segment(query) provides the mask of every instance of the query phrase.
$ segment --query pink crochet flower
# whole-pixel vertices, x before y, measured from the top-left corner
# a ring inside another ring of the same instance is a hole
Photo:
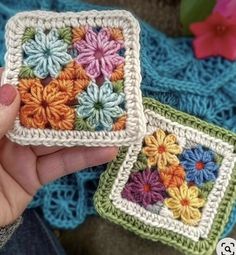
[[[158,171],[156,170],[153,171],[148,169],[143,171],[132,173],[122,192],[122,197],[127,199],[128,200],[137,203],[142,206],[146,207],[159,201],[163,201],[164,200],[165,188],[163,184],[161,183]]]
[[[123,63],[124,63],[124,58],[118,54],[118,51],[123,48],[123,43],[120,41],[115,41],[110,38],[110,34],[108,30],[104,28],[97,33],[92,30],[92,28],[88,28],[86,32],[85,39],[74,44],[78,52],[78,55],[76,59],[79,64],[83,65],[87,73],[91,78],[96,79],[102,76],[105,78],[109,78],[112,73],[116,67]]]

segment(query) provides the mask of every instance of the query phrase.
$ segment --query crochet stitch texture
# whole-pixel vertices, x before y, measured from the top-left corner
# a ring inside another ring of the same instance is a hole
[[[93,11],[74,13],[41,12],[41,11],[19,13],[10,19],[6,26],[6,43],[7,47],[4,83],[9,83],[18,87],[22,98],[19,116],[16,120],[13,128],[8,134],[9,139],[22,145],[64,146],[69,147],[78,145],[93,146],[118,146],[130,144],[142,138],[145,131],[145,125],[140,88],[141,79],[139,61],[139,24],[129,12],[123,10],[111,11]],[[13,59],[16,54],[17,62]]]
[[[46,35],[42,29],[38,28],[35,32],[34,40],[31,39],[26,41],[22,46],[24,52],[27,56],[25,60],[24,59],[24,64],[28,66],[33,69],[34,74],[39,78],[45,78],[49,75],[52,77],[57,77],[59,73],[63,66],[67,64],[72,60],[71,56],[67,52],[68,44],[61,40],[60,40],[58,31],[55,29],[50,30],[50,32]]]
[[[113,93],[113,86],[111,82],[107,81],[100,87],[93,83],[87,87],[87,91],[82,93],[78,95],[78,100],[79,104],[76,110],[79,117],[83,118],[87,118],[88,124],[93,128],[97,130],[108,130],[108,131],[112,130],[113,124],[113,118],[117,118],[125,115],[125,111],[119,106],[124,103],[125,97],[124,93]]]
[[[199,61],[195,59],[191,47],[191,39],[183,38],[172,39],[167,37],[145,23],[141,22],[141,57],[143,78],[142,81],[142,90],[145,95],[155,98],[178,109],[189,113],[233,131],[236,131],[236,121],[234,110],[236,103],[236,90],[235,79],[236,67],[234,62],[229,62],[219,58],[213,58],[206,61]],[[59,180],[50,184],[43,188],[35,198],[32,206],[41,206],[46,217],[50,224],[54,226],[63,228],[68,227],[73,228],[82,222],[87,215],[95,213],[91,199],[96,187],[96,181],[100,172],[95,175],[93,171],[83,171],[79,173]],[[0,51],[1,55],[0,62],[3,67],[4,63],[4,55],[5,51],[4,42],[4,27],[8,18],[12,16],[18,11],[38,9],[64,11],[75,11],[95,9],[104,9],[104,7],[97,6],[70,0],[46,1],[48,0],[26,0],[20,4],[17,0],[8,1],[2,0],[0,7]],[[73,188],[79,194],[79,198],[71,198],[75,202],[70,208],[71,212],[76,211],[80,221],[75,220],[72,213],[67,215],[67,222],[58,214],[54,213],[67,201],[63,195],[70,187],[74,183]],[[225,231],[226,236],[233,227],[236,219],[236,206],[235,206]],[[53,211],[51,208],[53,203],[55,205]],[[75,180],[80,179],[79,185]],[[56,187],[57,191],[56,196],[54,191]]]
[[[174,247],[185,254],[204,255],[212,254],[228,220],[229,214],[232,209],[236,196],[235,180],[236,174],[236,135],[230,132],[173,109],[149,98],[144,98],[145,115],[147,119],[147,137],[161,129],[166,135],[161,137],[175,136],[175,142],[184,149],[177,157],[181,158],[187,149],[193,148],[189,158],[199,156],[206,163],[213,162],[218,165],[219,170],[216,179],[204,185],[195,183],[186,179],[186,175],[181,176],[185,179],[181,185],[177,182],[166,190],[166,195],[157,204],[153,201],[152,188],[156,184],[160,185],[162,181],[157,178],[150,182],[148,178],[143,178],[146,168],[136,170],[138,165],[148,167],[150,171],[155,171],[159,173],[165,172],[165,168],[159,169],[157,165],[148,165],[148,159],[145,162],[142,148],[146,145],[146,138],[142,143],[121,149],[117,159],[110,164],[107,170],[101,176],[98,190],[95,196],[95,205],[100,215],[134,232],[142,237],[161,242]],[[182,165],[185,172],[191,170],[192,165]],[[133,182],[132,197],[129,191],[129,184]],[[174,162],[168,162],[168,166],[179,166]],[[200,164],[196,164],[200,171],[204,171]],[[134,198],[149,198],[142,201]],[[196,152],[196,144],[203,147],[198,147]]]

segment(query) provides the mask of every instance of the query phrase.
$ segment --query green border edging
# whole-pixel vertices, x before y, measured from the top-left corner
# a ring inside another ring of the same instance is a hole
[[[177,249],[187,255],[193,254],[194,255],[209,255],[213,253],[217,243],[223,231],[228,219],[236,197],[236,167],[234,167],[231,180],[226,190],[224,197],[219,206],[219,208],[214,220],[211,230],[207,239],[195,242],[190,239],[172,231],[146,225],[138,219],[131,216],[123,212],[115,207],[109,197],[113,184],[117,176],[120,166],[124,160],[127,152],[127,148],[122,148],[116,160],[110,164],[106,172],[103,173],[100,180],[99,186],[94,198],[95,202],[95,207],[100,215],[118,224],[142,237],[156,241],[160,241]],[[149,98],[144,98],[144,108],[152,110],[172,120],[184,125],[195,128],[231,144],[236,148],[236,135],[233,133],[198,119],[185,113],[180,112]]]

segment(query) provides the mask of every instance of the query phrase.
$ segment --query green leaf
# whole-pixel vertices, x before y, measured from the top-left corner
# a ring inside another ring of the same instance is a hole
[[[183,27],[183,34],[186,35],[191,35],[191,33],[189,29],[190,24],[191,24],[198,21],[202,21],[206,19],[211,13],[214,6],[215,6],[216,0],[181,0],[180,11],[180,17],[181,23]]]
[[[218,165],[221,165],[223,160],[223,156],[222,156],[218,154],[217,155],[216,153],[215,160]]]
[[[67,27],[63,28],[58,29],[58,31],[60,39],[64,40],[65,43],[70,44],[71,44],[72,40],[72,33],[71,28]]]
[[[200,188],[200,194],[206,201],[207,199],[207,198],[212,189],[214,185],[214,182],[212,181],[210,181],[206,183]]]
[[[147,167],[147,158],[141,151],[138,156],[137,161],[134,163],[132,171],[133,170],[135,173],[136,171],[145,170]]]
[[[35,28],[31,27],[27,27],[23,35],[22,39],[22,43],[26,43],[28,41],[32,39],[34,39],[36,32]]]
[[[94,129],[83,119],[78,117],[76,120],[75,126],[76,130],[92,131],[94,131]]]
[[[115,93],[119,93],[124,92],[124,81],[123,80],[119,80],[117,81],[112,83],[113,85],[113,90]]]
[[[28,66],[22,66],[19,73],[19,78],[22,79],[30,79],[35,78],[35,76],[33,70]]]

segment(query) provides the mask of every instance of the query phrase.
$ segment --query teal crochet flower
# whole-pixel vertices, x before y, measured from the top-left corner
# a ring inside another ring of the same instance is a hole
[[[72,60],[71,56],[67,52],[68,44],[63,41],[60,37],[56,29],[51,29],[48,34],[44,33],[42,29],[38,29],[35,35],[35,38],[29,40],[22,45],[22,47],[26,55],[26,59],[24,61],[24,65],[28,66],[32,68],[34,73],[37,77],[42,79],[47,77],[49,75],[55,78],[59,73],[63,66],[70,62]]]
[[[113,93],[113,84],[109,81],[105,81],[102,86],[98,86],[94,83],[92,83],[88,86],[86,91],[78,95],[78,102],[79,104],[77,108],[77,114],[79,118],[85,119],[90,126],[96,130],[105,130],[110,131],[115,119],[123,115],[124,111],[122,107],[125,98],[124,93]]]

